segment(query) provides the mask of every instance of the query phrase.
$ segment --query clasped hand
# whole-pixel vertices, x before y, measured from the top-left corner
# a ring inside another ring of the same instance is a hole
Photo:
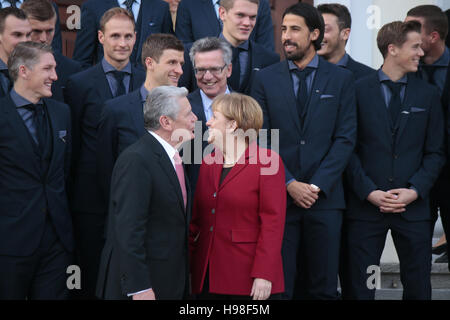
[[[405,211],[407,205],[414,201],[419,197],[417,193],[414,189],[400,188],[386,191],[376,190],[370,193],[367,200],[380,209],[380,212],[385,213],[400,213]]]
[[[320,188],[304,183],[297,181],[293,181],[287,186],[287,190],[296,205],[305,209],[309,209],[316,202],[319,197]]]

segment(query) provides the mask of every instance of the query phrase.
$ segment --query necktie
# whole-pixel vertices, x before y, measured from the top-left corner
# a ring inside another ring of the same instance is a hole
[[[135,1],[136,0],[126,0],[122,3],[125,4],[127,11],[129,11],[134,16],[133,12],[132,7]]]
[[[17,2],[19,2],[19,0],[6,0],[9,4],[10,2],[11,7],[17,8]]]
[[[233,55],[232,62],[232,73],[229,79],[230,86],[231,86],[234,91],[239,91],[240,85],[240,72],[241,74],[240,65],[240,58],[239,60],[240,49],[236,47],[233,47],[232,51]]]
[[[25,107],[27,108],[27,109],[33,112],[33,121],[36,133],[36,138],[38,143],[38,147],[41,155],[43,155],[45,147],[45,123],[43,105],[41,104],[31,104]]]
[[[392,80],[386,80],[388,81],[384,81],[384,82],[389,88],[391,92],[391,98],[388,107],[391,118],[393,124],[395,124],[399,113],[400,113],[401,105],[401,98],[400,94],[403,84],[401,83],[397,83],[390,81]]]
[[[115,94],[114,97],[120,96],[126,94],[126,89],[124,84],[123,81],[126,74],[126,72],[114,70],[116,71],[112,71],[112,73],[114,76],[116,80],[117,85],[117,89]]]
[[[178,152],[176,152],[174,156],[175,166],[176,173],[179,181],[182,192],[184,204],[185,209],[187,205],[187,192],[186,187],[184,174],[184,170],[181,159]]]
[[[427,80],[430,84],[435,85],[436,83],[434,77],[435,72],[437,69],[437,67],[433,65],[422,65],[422,68],[427,75]]]
[[[296,69],[294,71],[297,76],[299,80],[299,86],[297,92],[297,102],[298,112],[301,120],[303,118],[306,111],[309,95],[306,80],[309,75],[314,71],[314,68],[308,67],[307,67],[302,70]]]
[[[221,19],[220,20],[219,10],[220,4],[220,0],[216,0],[214,4],[214,6],[217,18],[218,19],[221,31],[222,31],[223,27],[223,23]]]

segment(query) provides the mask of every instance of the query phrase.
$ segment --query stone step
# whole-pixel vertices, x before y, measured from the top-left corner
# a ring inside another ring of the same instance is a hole
[[[377,289],[375,295],[375,300],[402,300],[403,289]],[[432,292],[432,300],[450,300],[450,289],[433,289]]]

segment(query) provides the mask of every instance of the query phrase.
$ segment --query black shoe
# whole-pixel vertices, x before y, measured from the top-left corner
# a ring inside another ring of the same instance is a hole
[[[445,253],[443,255],[435,260],[435,263],[448,263],[448,255],[449,254]]]
[[[439,255],[443,253],[447,250],[447,243],[443,243],[445,244],[442,244],[436,247],[432,247],[432,254],[436,254]]]

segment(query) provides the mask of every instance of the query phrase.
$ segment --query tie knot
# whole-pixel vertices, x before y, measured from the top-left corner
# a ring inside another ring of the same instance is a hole
[[[403,85],[403,83],[398,82],[394,82],[390,80],[387,80],[383,82],[388,86],[391,91],[392,94],[400,94],[400,91]]]
[[[293,70],[299,79],[300,80],[305,80],[308,76],[309,75],[314,71],[314,68],[308,67],[307,67],[302,70],[298,69]]]
[[[9,4],[10,2],[11,7],[17,8],[17,2],[20,0],[6,0]]]
[[[24,106],[24,108],[25,108],[36,113],[36,114],[40,114],[39,115],[43,113],[43,105],[39,103],[40,104],[29,104]]]
[[[122,71],[121,71],[116,70],[111,72],[114,76],[115,78],[118,82],[123,81],[124,78],[126,74],[126,72]]]
[[[174,160],[176,165],[182,164],[182,160],[178,152],[176,152],[173,157]]]
[[[126,9],[130,12],[132,12],[132,7],[135,1],[136,0],[127,0],[123,1],[123,3],[126,7]]]

